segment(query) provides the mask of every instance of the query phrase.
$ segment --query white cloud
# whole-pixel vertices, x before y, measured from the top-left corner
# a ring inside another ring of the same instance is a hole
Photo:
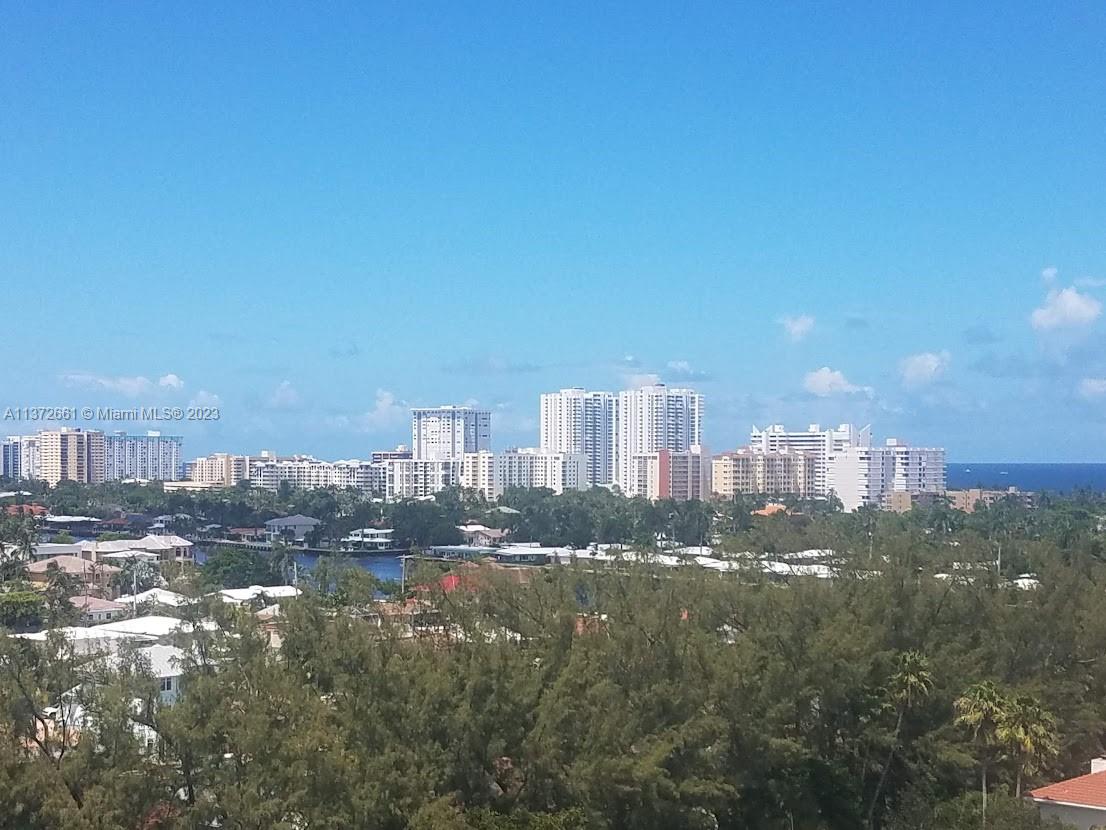
[[[1084,277],[1074,280],[1074,286],[1081,288],[1099,288],[1106,287],[1106,279],[1089,277]]]
[[[406,404],[398,399],[393,392],[377,388],[373,407],[365,412],[354,416],[342,415],[327,419],[332,426],[343,429],[352,429],[357,432],[372,433],[389,430],[401,425],[409,419],[409,410]]]
[[[221,406],[221,399],[219,395],[206,390],[199,390],[194,397],[190,400],[189,405],[196,407],[217,407]]]
[[[60,380],[67,386],[85,388],[100,389],[130,397],[135,397],[152,392],[159,388],[177,390],[183,388],[184,382],[176,373],[168,373],[162,376],[155,382],[144,376],[109,376],[90,373],[68,373],[60,376]]]
[[[62,380],[68,386],[103,389],[122,394],[129,397],[135,397],[151,390],[154,386],[148,378],[141,376],[105,376],[88,373],[73,373],[60,376]]]
[[[815,317],[803,314],[795,316],[785,316],[779,320],[787,335],[794,342],[798,342],[804,339],[815,327]]]
[[[300,395],[290,380],[285,380],[280,383],[269,397],[268,402],[268,406],[273,409],[291,409],[296,407],[300,402]]]
[[[667,362],[665,375],[671,379],[687,381],[705,381],[711,379],[710,373],[696,369],[686,360],[672,360]]]
[[[1089,400],[1103,398],[1106,394],[1106,378],[1083,378],[1078,387],[1079,395]]]
[[[1102,314],[1102,303],[1091,295],[1080,293],[1074,286],[1058,290],[1050,290],[1043,305],[1032,312],[1030,320],[1033,328],[1040,331],[1085,326],[1093,322]]]
[[[1052,284],[1056,279],[1059,272],[1057,268],[1051,266],[1043,269],[1040,275],[1043,282],[1047,284]]]
[[[909,387],[925,386],[939,379],[946,372],[951,360],[951,356],[948,351],[936,352],[924,352],[908,356],[900,362],[899,369],[903,384]]]
[[[660,383],[661,379],[659,375],[655,373],[642,373],[625,375],[623,378],[625,386],[629,389],[635,389]]]
[[[861,393],[872,395],[872,387],[859,386],[849,382],[842,372],[825,366],[811,372],[804,377],[803,386],[806,391],[818,397],[825,397]]]

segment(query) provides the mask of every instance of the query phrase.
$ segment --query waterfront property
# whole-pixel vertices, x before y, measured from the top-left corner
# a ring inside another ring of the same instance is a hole
[[[321,520],[298,514],[292,516],[277,518],[265,522],[266,534],[269,540],[273,542],[278,541],[304,542],[308,534],[321,525]]]

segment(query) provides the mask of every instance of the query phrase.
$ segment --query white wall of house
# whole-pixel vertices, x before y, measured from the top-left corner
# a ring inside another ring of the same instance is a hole
[[[1100,828],[1106,828],[1106,809],[1098,809],[1080,806],[1038,802],[1040,813],[1044,818],[1057,818],[1066,825],[1069,825],[1077,830],[1096,830]]]

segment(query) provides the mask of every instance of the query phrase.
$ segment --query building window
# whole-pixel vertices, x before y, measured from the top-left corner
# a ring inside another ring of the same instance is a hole
[[[163,692],[169,692],[173,690],[173,678],[161,678],[160,683],[160,690]]]

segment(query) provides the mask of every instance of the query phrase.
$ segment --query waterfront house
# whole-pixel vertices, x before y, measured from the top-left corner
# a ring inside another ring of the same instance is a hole
[[[303,543],[308,535],[322,524],[320,520],[299,514],[292,516],[277,518],[265,522],[266,535],[270,541],[289,541],[299,543]]]

